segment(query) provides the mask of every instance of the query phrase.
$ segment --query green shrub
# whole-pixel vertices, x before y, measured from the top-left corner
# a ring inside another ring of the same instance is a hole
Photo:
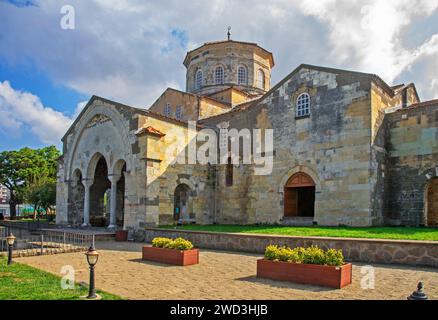
[[[153,247],[179,250],[190,250],[194,248],[193,244],[189,241],[182,238],[178,238],[174,240],[167,238],[156,238],[152,240],[152,245]]]
[[[176,238],[178,239],[173,240],[171,244],[171,248],[173,249],[180,250],[189,250],[193,249],[193,244],[189,241],[185,239],[181,238]]]
[[[330,250],[326,251],[326,261],[327,265],[340,266],[344,264],[345,262],[342,250],[328,249]]]
[[[164,248],[172,242],[172,239],[166,238],[154,238],[152,241],[152,246],[155,247],[160,248]]]
[[[342,250],[328,249],[330,250],[325,251],[315,246],[307,248],[300,247],[292,249],[287,247],[280,247],[276,245],[271,245],[266,247],[265,254],[265,258],[268,260],[285,262],[296,263],[321,265],[336,266],[341,266],[345,264],[343,255]]]

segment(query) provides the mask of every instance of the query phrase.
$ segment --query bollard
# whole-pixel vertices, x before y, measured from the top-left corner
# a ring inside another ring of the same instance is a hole
[[[407,299],[410,300],[428,300],[428,299],[427,295],[423,292],[424,286],[424,285],[421,281],[418,285],[417,290],[412,293]]]

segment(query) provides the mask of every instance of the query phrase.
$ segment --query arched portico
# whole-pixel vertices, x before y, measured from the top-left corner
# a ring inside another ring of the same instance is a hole
[[[125,178],[126,168],[126,162],[121,159],[115,162],[114,166],[109,167],[105,156],[102,153],[98,152],[92,156],[87,169],[86,179],[81,180],[85,190],[83,199],[84,203],[84,220],[82,226],[87,227],[91,226],[96,227],[107,227],[112,230],[118,227],[123,227],[124,211]]]

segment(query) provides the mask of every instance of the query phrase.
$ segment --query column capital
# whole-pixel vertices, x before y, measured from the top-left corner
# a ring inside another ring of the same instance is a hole
[[[94,183],[94,179],[84,178],[83,180],[82,178],[82,183],[86,188],[90,188],[93,184]]]
[[[116,184],[120,179],[122,176],[123,175],[115,174],[110,174],[109,173],[108,178],[112,184]]]

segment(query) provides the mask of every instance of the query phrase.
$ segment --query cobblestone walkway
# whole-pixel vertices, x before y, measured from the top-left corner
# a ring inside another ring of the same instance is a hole
[[[201,265],[186,267],[168,266],[141,260],[141,244],[131,243],[97,242],[97,248],[101,255],[96,270],[96,286],[100,289],[130,299],[180,299],[184,300],[201,299],[279,299],[283,300],[310,299],[405,299],[415,289],[418,282],[423,281],[426,287],[425,291],[431,299],[438,299],[438,270],[397,266],[375,266],[375,290],[361,290],[361,269],[363,265],[355,264],[353,272],[353,285],[341,290],[335,290],[318,287],[266,280],[256,278],[256,260],[261,257],[257,255],[201,250]],[[88,281],[88,267],[83,253],[71,253],[51,256],[18,258],[17,261],[60,275],[61,266],[72,265],[75,269],[77,282]]]

